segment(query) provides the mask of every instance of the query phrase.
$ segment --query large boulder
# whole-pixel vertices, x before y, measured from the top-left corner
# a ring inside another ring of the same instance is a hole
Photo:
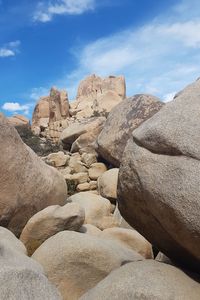
[[[13,126],[11,126],[4,116],[0,113],[0,142],[1,146],[0,167],[1,174],[0,181],[0,226],[6,227],[18,235],[22,232],[21,231],[30,217],[40,210],[50,205],[56,204],[63,205],[67,194],[67,189],[65,181],[62,175],[53,168],[48,166],[28,147],[24,144]]]
[[[124,218],[154,245],[162,252],[170,258],[180,262],[200,271],[200,161],[200,145],[199,141],[200,121],[199,114],[200,92],[200,79],[179,93],[173,101],[169,103],[159,112],[134,131],[125,149],[119,175],[119,185],[118,192],[119,208]]]
[[[105,122],[105,118],[103,117],[94,117],[90,118],[86,118],[80,121],[71,122],[71,124],[64,130],[63,131],[60,137],[61,140],[63,144],[63,147],[68,150],[72,149],[72,152],[76,152],[80,150],[81,149],[88,148],[90,145],[90,148],[95,148],[96,146],[96,141],[97,137],[101,131]]]
[[[63,231],[46,240],[36,251],[33,255],[33,258],[43,266],[48,278],[58,289],[62,295],[63,300],[76,300],[103,279],[113,270],[128,262],[135,261],[144,259],[140,255],[113,241],[105,240],[88,234],[76,233],[78,232]]]
[[[79,206],[78,204],[74,203],[70,203],[61,207],[57,205],[50,206],[44,209],[36,214],[28,221],[21,234],[20,239],[23,242],[27,249],[29,257],[33,254],[33,253],[44,241],[60,231],[69,230],[78,231],[83,224],[85,219],[85,213],[84,209]]]
[[[0,232],[0,297],[1,300],[9,300],[14,299],[27,300],[25,299],[38,300],[40,299],[45,300],[62,300],[58,292],[54,286],[48,281],[43,272],[43,268],[35,261],[24,254],[24,251],[20,241],[14,236],[6,230],[1,229]]]
[[[113,208],[109,200],[108,200],[104,198],[99,195],[94,194],[91,192],[81,192],[71,196],[66,200],[69,202],[76,203],[80,205],[85,211],[85,224],[89,224],[93,225],[102,230],[107,229],[105,228],[117,227],[118,223],[117,219],[115,219],[113,213],[112,215],[113,209]]]
[[[132,131],[136,128],[143,122],[151,117],[161,109],[164,104],[157,98],[153,96],[149,95],[138,95],[124,100],[113,109],[110,113],[103,129],[98,137],[97,141],[98,145],[97,151],[102,157],[115,166],[119,167],[122,157],[123,152],[127,142],[131,135]]]
[[[87,293],[80,298],[80,300],[112,300],[110,299],[120,300],[124,299],[129,300],[173,300],[199,300],[200,290],[200,285],[198,282],[191,278],[184,272],[172,266],[151,260],[133,262],[121,267],[114,271]]]

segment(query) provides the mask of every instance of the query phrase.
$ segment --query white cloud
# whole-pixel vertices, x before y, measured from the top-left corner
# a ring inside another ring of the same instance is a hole
[[[10,57],[15,56],[18,52],[19,54],[19,50],[20,42],[19,40],[11,42],[10,42],[6,44],[0,48],[0,58]]]
[[[51,21],[54,16],[57,15],[79,15],[85,13],[86,11],[93,10],[95,7],[95,0],[55,0],[52,2],[40,2],[33,16],[33,20],[37,22],[43,22],[43,23]]]
[[[22,105],[17,102],[7,102],[3,104],[2,109],[6,111],[13,112],[22,112],[27,115],[29,114],[29,110],[31,106],[30,104],[24,104]]]
[[[0,57],[6,57],[15,56],[15,52],[9,49],[4,48],[0,48]]]
[[[47,96],[49,93],[50,88],[40,87],[38,88],[33,88],[30,93],[29,97],[30,99],[35,101],[39,100],[40,97]]]
[[[200,67],[199,63],[200,59],[200,18],[192,17],[189,9],[183,13],[177,12],[177,7],[172,7],[171,10],[164,15],[160,15],[154,20],[136,29],[132,28],[119,32],[113,35],[102,38],[73,51],[79,67],[56,83],[59,87],[67,86],[70,99],[74,98],[78,83],[83,77],[94,73],[101,76],[116,75],[125,75],[127,84],[127,94],[130,96],[137,93],[150,93],[154,94],[162,99],[166,100],[166,96],[180,90],[186,85],[200,76]],[[198,5],[198,11],[200,11],[200,1],[190,0],[180,1],[185,4],[191,1]]]

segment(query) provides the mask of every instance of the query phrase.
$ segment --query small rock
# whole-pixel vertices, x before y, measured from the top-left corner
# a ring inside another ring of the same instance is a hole
[[[100,195],[112,201],[116,201],[117,197],[117,188],[119,169],[117,168],[113,168],[103,173],[98,179],[98,190]]]
[[[82,156],[82,162],[89,168],[92,164],[97,162],[97,158],[95,154],[93,153],[83,153]]]
[[[107,171],[107,168],[105,164],[103,163],[95,163],[93,164],[92,164],[88,172],[89,172],[89,175],[90,179],[95,180],[97,180],[103,173]]]
[[[76,155],[74,158],[73,155],[70,159],[69,163],[69,167],[70,167],[73,173],[77,173],[88,172],[87,168],[84,165],[81,161],[82,160],[77,159]]]
[[[84,183],[82,183],[78,185],[76,189],[78,192],[89,191],[90,189],[90,183],[86,182]]]
[[[89,182],[90,186],[90,190],[96,190],[97,188],[97,181],[91,181]]]
[[[69,160],[70,158],[70,156],[69,155],[65,155],[64,152],[60,151],[57,153],[52,153],[48,155],[47,159],[50,163],[52,165],[56,167],[58,167],[65,166]]]

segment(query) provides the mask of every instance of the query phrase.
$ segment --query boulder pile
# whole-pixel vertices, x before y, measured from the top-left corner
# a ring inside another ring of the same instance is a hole
[[[69,103],[67,93],[52,89],[49,96],[41,99],[34,110],[32,129],[39,139],[50,139],[52,143],[57,143],[58,149],[44,155],[37,156],[22,140],[14,127],[19,126],[31,126],[22,117],[15,117],[8,120],[0,113],[0,140],[2,147],[0,162],[1,175],[0,180],[0,299],[75,300],[144,300],[200,300],[200,144],[199,140],[200,118],[200,79],[195,82],[176,95],[173,101],[164,105],[157,97],[141,94],[126,99],[124,78],[111,76],[104,79],[93,75],[81,81],[75,102]]]

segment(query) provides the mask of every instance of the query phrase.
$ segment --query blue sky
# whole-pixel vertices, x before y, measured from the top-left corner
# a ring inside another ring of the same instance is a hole
[[[191,82],[200,77],[200,0],[194,0],[50,0],[31,1],[27,0],[0,0],[0,109],[7,115],[15,113],[25,114],[30,117],[35,104],[40,96],[47,95],[51,86],[67,89],[70,99],[75,99],[78,83],[86,76],[94,73],[101,76],[116,75],[125,75],[127,84],[127,95],[131,96],[137,93],[151,93],[166,101],[170,100],[175,93]]]

